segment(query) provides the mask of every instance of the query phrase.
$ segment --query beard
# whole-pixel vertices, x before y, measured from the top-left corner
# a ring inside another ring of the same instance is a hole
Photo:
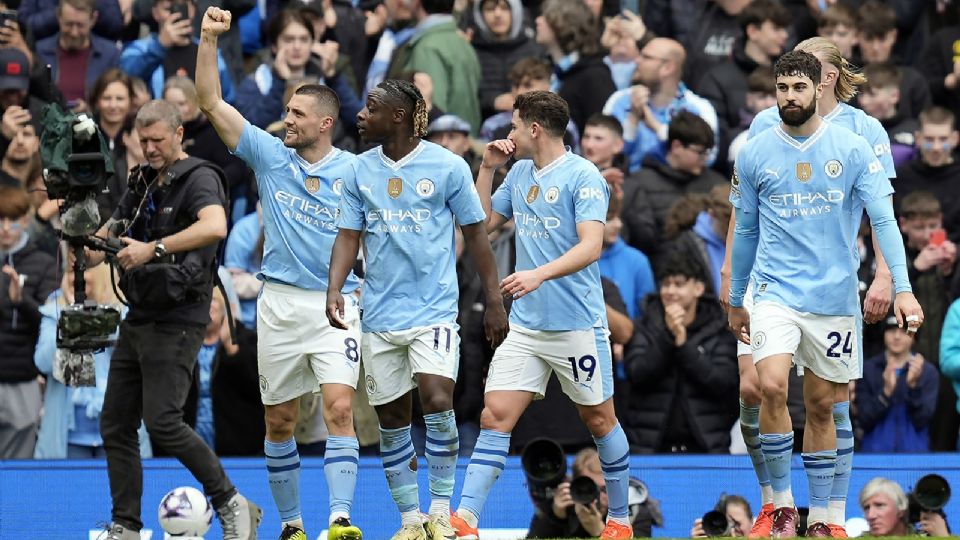
[[[778,110],[781,120],[787,125],[793,127],[797,127],[803,124],[811,118],[816,112],[816,101],[814,98],[808,106],[802,106],[798,109],[786,109],[778,105]]]
[[[287,136],[285,136],[284,141],[285,146],[297,150],[311,146],[315,144],[319,138],[317,137],[305,137],[302,132],[297,132],[292,141],[288,143],[287,140]]]

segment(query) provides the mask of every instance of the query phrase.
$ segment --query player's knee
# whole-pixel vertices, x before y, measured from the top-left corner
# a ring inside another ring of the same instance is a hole
[[[511,432],[513,427],[509,411],[493,406],[487,405],[483,410],[481,414],[481,428],[486,429],[503,432]]]
[[[820,396],[805,396],[804,402],[805,406],[807,419],[817,424],[833,424],[833,396],[829,394]]]
[[[760,384],[762,392],[762,401],[766,403],[786,403],[787,395],[788,385],[786,380],[765,380]]]
[[[444,392],[434,392],[427,396],[421,396],[421,403],[424,414],[430,414],[448,411],[453,408],[452,397]]]
[[[284,408],[274,407],[268,407],[265,413],[265,424],[267,435],[270,439],[275,441],[286,440],[293,437],[296,420],[295,416],[293,412]]]
[[[328,402],[324,401],[324,415],[328,428],[332,426],[337,428],[344,429],[351,427],[353,423],[352,412],[352,400],[345,397]]]
[[[591,434],[595,437],[602,437],[609,433],[613,428],[616,422],[616,418],[612,415],[603,407],[591,407],[589,408],[581,408],[580,413],[581,419]]]
[[[759,381],[754,378],[749,378],[741,377],[740,381],[739,392],[740,398],[746,406],[756,406],[760,405],[762,399]]]

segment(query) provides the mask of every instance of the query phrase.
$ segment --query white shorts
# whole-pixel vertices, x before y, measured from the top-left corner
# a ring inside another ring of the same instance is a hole
[[[604,402],[613,395],[613,374],[612,357],[608,340],[609,332],[605,327],[574,331],[545,331],[531,330],[512,324],[505,340],[496,350],[489,368],[485,391],[528,391],[535,394],[535,399],[543,398],[548,384],[551,371],[555,372],[564,391],[575,403],[582,405],[597,405]]]
[[[258,367],[262,402],[266,405],[280,404],[310,392],[317,392],[321,384],[332,383],[344,384],[356,388],[360,366],[360,339],[358,302],[354,294],[345,295],[345,321],[350,330],[337,329],[330,326],[325,314],[326,291],[314,291],[266,281],[257,301]]]
[[[459,367],[459,326],[454,322],[417,327],[400,331],[366,332],[362,334],[361,346],[365,377],[365,384],[370,404],[376,406],[392,402],[416,387],[416,374],[421,373],[441,376],[456,380]]]
[[[764,301],[755,305],[751,317],[751,339],[754,364],[770,356],[780,354],[791,354],[796,365],[810,370],[821,378],[838,383],[846,383],[852,379],[859,378],[859,349],[858,326],[855,316],[832,316],[803,313],[771,301]]]
[[[751,315],[751,322],[752,320],[753,305],[752,286],[752,279],[748,285],[743,300],[743,306],[747,313]],[[737,342],[737,355],[738,357],[752,354],[752,350],[750,345],[744,343],[738,339]]]

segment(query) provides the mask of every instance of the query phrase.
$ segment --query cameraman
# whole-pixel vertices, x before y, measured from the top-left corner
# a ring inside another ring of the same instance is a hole
[[[226,475],[216,455],[184,421],[182,408],[191,388],[199,351],[210,316],[211,293],[215,279],[217,244],[226,236],[225,195],[219,172],[208,162],[191,169],[182,148],[183,126],[177,107],[158,99],[143,105],[134,121],[148,165],[137,168],[130,175],[128,187],[116,210],[97,236],[119,235],[125,246],[116,257],[123,270],[119,284],[130,305],[112,357],[101,418],[101,433],[104,441],[113,506],[109,540],[138,540],[141,523],[142,470],[136,432],[142,417],[154,443],[177,458],[203,486],[206,495],[210,497],[223,526],[225,539],[254,539],[262,511],[239,494]],[[88,253],[92,264],[98,264],[105,258],[101,252]]]
[[[869,523],[869,536],[911,536],[923,534],[933,537],[946,537],[951,535],[942,513],[925,511],[919,513],[918,530],[909,521],[909,499],[899,484],[886,478],[878,477],[868,482],[860,492],[859,501],[865,517]]]
[[[608,506],[608,500],[604,478],[597,450],[591,447],[582,450],[576,454],[572,467],[573,478],[584,476],[593,480],[599,491],[599,499],[588,505],[576,504],[571,496],[569,479],[557,485],[551,507],[546,511],[537,511],[532,518],[526,538],[593,538],[599,536],[604,528]],[[650,537],[654,520],[654,515],[646,504],[642,504],[637,515],[632,517],[633,538]],[[631,515],[633,510],[631,503]]]
[[[747,500],[740,495],[723,495],[714,510],[722,513],[726,516],[728,524],[728,531],[722,536],[739,537],[744,537],[751,531],[753,524],[753,513]],[[710,536],[704,529],[702,518],[696,518],[690,534],[691,538],[704,538]]]

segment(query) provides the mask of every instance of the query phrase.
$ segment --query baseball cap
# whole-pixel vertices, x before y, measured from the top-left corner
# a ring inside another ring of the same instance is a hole
[[[17,90],[27,90],[29,87],[29,64],[26,56],[21,50],[14,48],[9,47],[0,49],[0,90],[16,89]]]
[[[465,134],[469,134],[471,130],[469,124],[464,120],[453,114],[444,114],[431,122],[428,126],[428,135],[440,132],[460,132]]]
[[[895,316],[890,316],[885,319],[884,325],[884,330],[891,329],[899,327],[897,319]]]

